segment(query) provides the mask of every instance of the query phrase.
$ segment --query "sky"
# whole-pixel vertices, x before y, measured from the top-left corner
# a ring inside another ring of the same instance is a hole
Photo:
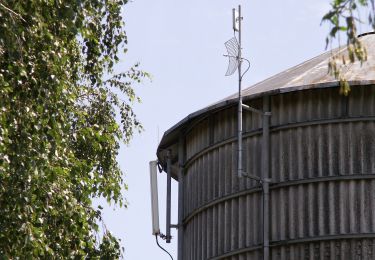
[[[324,52],[325,48],[325,38],[329,29],[327,25],[320,25],[322,16],[330,9],[329,0],[262,0],[242,1],[224,0],[192,0],[188,1],[172,0],[132,0],[124,7],[125,29],[129,38],[128,51],[116,68],[117,72],[124,71],[136,62],[140,62],[141,68],[152,75],[152,79],[134,87],[141,100],[142,104],[134,104],[135,112],[146,130],[140,134],[136,134],[128,146],[122,145],[118,158],[121,167],[125,174],[124,178],[130,189],[123,193],[128,202],[128,209],[121,209],[106,205],[103,215],[106,227],[116,236],[120,238],[125,249],[124,258],[129,260],[148,259],[169,259],[168,255],[158,248],[152,235],[149,172],[149,161],[156,159],[157,146],[164,132],[186,116],[221,99],[237,91],[237,74],[225,78],[228,61],[223,55],[227,53],[223,43],[233,36],[231,10],[241,4],[243,16],[243,32],[242,36],[243,56],[251,61],[251,68],[243,80],[243,89]],[[165,234],[165,209],[166,179],[164,173],[159,175],[159,206],[161,231]],[[177,186],[174,180],[172,186],[172,223],[177,224]],[[177,233],[172,229],[172,244],[161,243],[177,260]]]

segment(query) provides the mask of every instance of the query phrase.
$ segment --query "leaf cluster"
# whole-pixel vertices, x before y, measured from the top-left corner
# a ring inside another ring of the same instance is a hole
[[[329,12],[322,17],[322,22],[328,22],[331,27],[330,31],[326,39],[326,49],[337,37],[340,44],[340,33],[345,32],[347,39],[346,46],[347,44],[347,55],[339,51],[338,53],[333,53],[329,62],[329,73],[339,80],[340,84],[340,92],[346,95],[350,92],[350,87],[344,75],[344,70],[347,62],[354,63],[355,61],[364,62],[367,60],[367,53],[366,49],[358,38],[357,31],[358,24],[363,22],[360,18],[360,8],[365,8],[370,10],[367,22],[375,29],[375,9],[374,0],[333,0],[331,3],[331,8]]]
[[[121,9],[125,6],[127,0],[7,0],[0,0],[0,231],[0,257],[25,259],[36,258],[56,259],[75,258],[100,258],[113,259],[121,257],[121,249],[118,241],[106,230],[102,240],[98,238],[98,223],[101,219],[101,212],[92,207],[92,198],[101,196],[122,206],[126,204],[121,192],[125,185],[116,159],[121,141],[129,142],[134,130],[140,131],[142,127],[132,109],[133,102],[139,101],[133,89],[133,85],[149,75],[136,65],[123,73],[112,76],[120,51],[126,48],[127,41]],[[121,124],[115,120],[119,111]],[[108,80],[103,79],[107,75],[112,75]],[[119,95],[127,97],[124,101]]]

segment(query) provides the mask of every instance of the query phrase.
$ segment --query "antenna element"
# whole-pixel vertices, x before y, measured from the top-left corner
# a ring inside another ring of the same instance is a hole
[[[239,44],[236,38],[234,37],[232,38],[226,42],[225,41],[225,46],[227,50],[228,55],[224,55],[227,56],[229,58],[229,62],[227,71],[225,75],[225,76],[229,76],[233,74],[237,69],[239,65],[239,58],[238,60],[239,54],[239,48],[240,50]]]
[[[159,220],[159,215],[158,196],[157,175],[157,161],[150,161],[149,165],[150,169],[150,176],[151,196],[151,200],[152,220],[152,234],[155,235],[159,235],[160,233]]]
[[[239,30],[240,24],[239,26],[240,20],[240,16],[238,11],[234,8],[232,10],[233,26],[233,30],[238,32]]]

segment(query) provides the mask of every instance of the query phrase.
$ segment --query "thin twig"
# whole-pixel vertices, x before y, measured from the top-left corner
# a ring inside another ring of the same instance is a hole
[[[26,20],[22,18],[22,16],[16,12],[6,6],[1,2],[0,1],[0,6],[6,10],[8,11],[19,19],[25,22],[26,22]]]

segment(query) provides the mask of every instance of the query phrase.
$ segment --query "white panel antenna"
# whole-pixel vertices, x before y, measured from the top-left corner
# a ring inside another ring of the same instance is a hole
[[[159,215],[158,194],[157,173],[157,161],[150,161],[149,165],[150,169],[150,180],[151,196],[151,200],[152,220],[152,235],[156,235],[160,234],[159,219]]]

